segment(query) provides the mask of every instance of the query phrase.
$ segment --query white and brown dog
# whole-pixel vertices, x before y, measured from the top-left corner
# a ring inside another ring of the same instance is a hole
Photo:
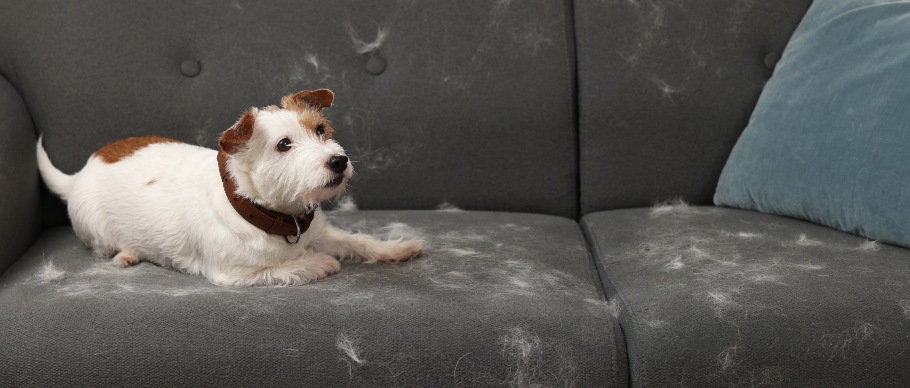
[[[341,146],[332,138],[333,130],[321,111],[333,103],[333,92],[324,89],[287,95],[281,101],[282,107],[252,108],[219,137],[219,152],[160,137],[127,138],[107,145],[93,154],[80,172],[68,176],[53,166],[39,139],[37,153],[40,172],[49,189],[67,202],[69,216],[77,236],[99,256],[112,257],[115,264],[125,266],[147,261],[192,274],[204,275],[214,284],[228,286],[277,285],[303,284],[339,272],[339,258],[370,262],[399,262],[419,255],[424,243],[419,240],[380,240],[371,236],[346,232],[331,226],[317,205],[342,195],[353,169]]]

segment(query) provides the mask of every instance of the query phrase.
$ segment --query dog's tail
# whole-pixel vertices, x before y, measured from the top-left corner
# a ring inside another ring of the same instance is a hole
[[[56,168],[52,163],[42,144],[42,138],[39,138],[37,145],[37,161],[41,177],[50,190],[52,192],[60,197],[61,199],[66,200],[70,192],[74,182],[74,176],[68,175]]]

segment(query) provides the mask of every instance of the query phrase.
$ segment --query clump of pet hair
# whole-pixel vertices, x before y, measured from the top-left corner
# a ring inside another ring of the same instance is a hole
[[[424,238],[423,234],[416,229],[404,223],[398,222],[393,222],[380,229],[385,233],[385,240],[423,240]]]
[[[898,304],[906,318],[910,320],[910,300],[906,299],[902,299],[904,300],[900,300]]]
[[[720,366],[722,371],[726,371],[736,366],[737,362],[734,360],[738,350],[738,346],[732,346],[727,348],[726,348],[717,355],[717,360]]]
[[[336,205],[335,204],[334,210],[341,212],[355,212],[359,210],[358,207],[354,201],[353,197],[346,195],[339,199]]]
[[[524,328],[515,327],[508,330],[508,333],[501,338],[503,346],[503,354],[513,359],[515,363],[509,386],[529,386],[528,381],[533,375],[532,364],[534,364],[535,358],[540,356],[541,341],[540,337]]]
[[[47,283],[60,280],[64,277],[66,272],[57,268],[52,261],[46,261],[39,269],[35,277],[36,280],[41,283]]]
[[[446,212],[459,212],[464,211],[461,209],[457,206],[451,203],[447,202],[444,202],[437,206],[437,211]]]
[[[477,256],[480,253],[475,250],[471,249],[457,248],[445,248],[444,251],[448,252],[456,256],[461,257]]]
[[[615,318],[618,318],[621,312],[622,308],[619,302],[616,298],[608,300],[602,300],[589,298],[584,300],[585,302],[593,304],[606,310],[609,314]]]
[[[804,246],[819,246],[824,244],[821,241],[809,239],[805,233],[801,233],[803,234],[800,234],[796,242],[797,245]]]
[[[745,239],[749,239],[758,238],[762,237],[762,234],[758,233],[748,232],[739,232],[731,235],[733,235],[733,236]]]
[[[676,255],[671,258],[671,260],[663,267],[667,270],[671,270],[680,269],[684,267],[685,265],[682,261],[682,256],[680,255]]]
[[[367,362],[360,356],[353,339],[352,339],[343,333],[339,333],[336,338],[336,345],[337,349],[343,353],[346,357],[358,365],[362,365]]]
[[[859,246],[858,250],[866,252],[874,252],[879,250],[880,246],[878,242],[874,240],[866,240]]]
[[[657,203],[652,208],[650,214],[651,217],[656,217],[674,214],[685,214],[692,213],[693,211],[692,207],[681,198],[677,198],[670,201]]]
[[[378,27],[376,38],[371,42],[365,42],[359,38],[350,21],[345,22],[344,26],[351,40],[354,50],[359,54],[366,54],[374,52],[380,49],[388,35],[388,29],[386,28]]]

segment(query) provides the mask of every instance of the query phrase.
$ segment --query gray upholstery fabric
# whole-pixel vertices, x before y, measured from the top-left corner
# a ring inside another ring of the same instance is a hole
[[[910,354],[910,250],[871,243],[861,238],[803,221],[748,211],[706,207],[676,207],[611,211],[587,215],[582,222],[594,247],[607,293],[621,305],[620,319],[628,349],[631,381],[633,386],[748,386],[771,385],[802,386],[909,386],[910,378],[906,355]]]
[[[808,7],[810,0],[740,1],[721,0],[699,1],[644,0],[640,1],[575,1],[575,20],[578,61],[580,140],[580,185],[582,214],[603,210],[647,206],[659,201],[681,196],[692,203],[710,205],[721,169],[747,121],[762,89],[790,36]]]
[[[18,93],[4,78],[0,77],[0,183],[0,245],[0,274],[15,261],[32,243],[37,236],[40,228],[39,189],[36,160],[34,156],[34,131],[29,113]]]
[[[137,4],[111,0],[79,1],[42,0],[0,3],[0,70],[22,91],[39,131],[46,135],[48,154],[67,173],[79,170],[93,150],[120,137],[156,134],[214,148],[218,136],[249,107],[276,104],[281,96],[298,90],[326,87],[336,91],[336,105],[325,112],[335,125],[337,137],[355,162],[354,196],[362,209],[432,209],[446,200],[466,209],[489,209],[543,213],[574,217],[577,211],[573,65],[570,60],[568,1],[479,2],[463,1],[426,2],[298,1],[160,1]]]
[[[304,287],[217,288],[201,278],[146,264],[121,270],[91,256],[68,228],[46,230],[39,241],[0,281],[0,379],[4,384],[38,386],[344,386],[465,386],[488,385],[541,386],[621,386],[627,384],[624,343],[610,308],[595,285],[597,276],[578,225],[571,220],[549,216],[504,213],[418,212],[362,212],[330,214],[338,226],[388,237],[425,236],[430,247],[422,257],[399,265],[371,265],[344,263],[340,274]],[[48,262],[61,272],[60,276],[38,277]]]

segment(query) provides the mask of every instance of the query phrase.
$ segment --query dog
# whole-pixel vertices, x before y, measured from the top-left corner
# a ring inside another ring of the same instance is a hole
[[[419,255],[423,249],[423,240],[382,240],[366,234],[347,232],[331,226],[318,205],[342,195],[354,170],[342,147],[333,138],[333,128],[322,112],[333,104],[334,94],[328,89],[302,91],[281,98],[281,107],[250,108],[220,136],[218,151],[160,137],[140,137],[118,140],[95,151],[80,172],[69,176],[52,165],[40,138],[37,143],[38,169],[48,189],[65,201],[76,235],[98,256],[112,259],[117,266],[130,266],[145,261],[203,277],[220,286],[296,285],[311,282],[341,271],[339,260],[356,260],[369,263],[406,261]]]

